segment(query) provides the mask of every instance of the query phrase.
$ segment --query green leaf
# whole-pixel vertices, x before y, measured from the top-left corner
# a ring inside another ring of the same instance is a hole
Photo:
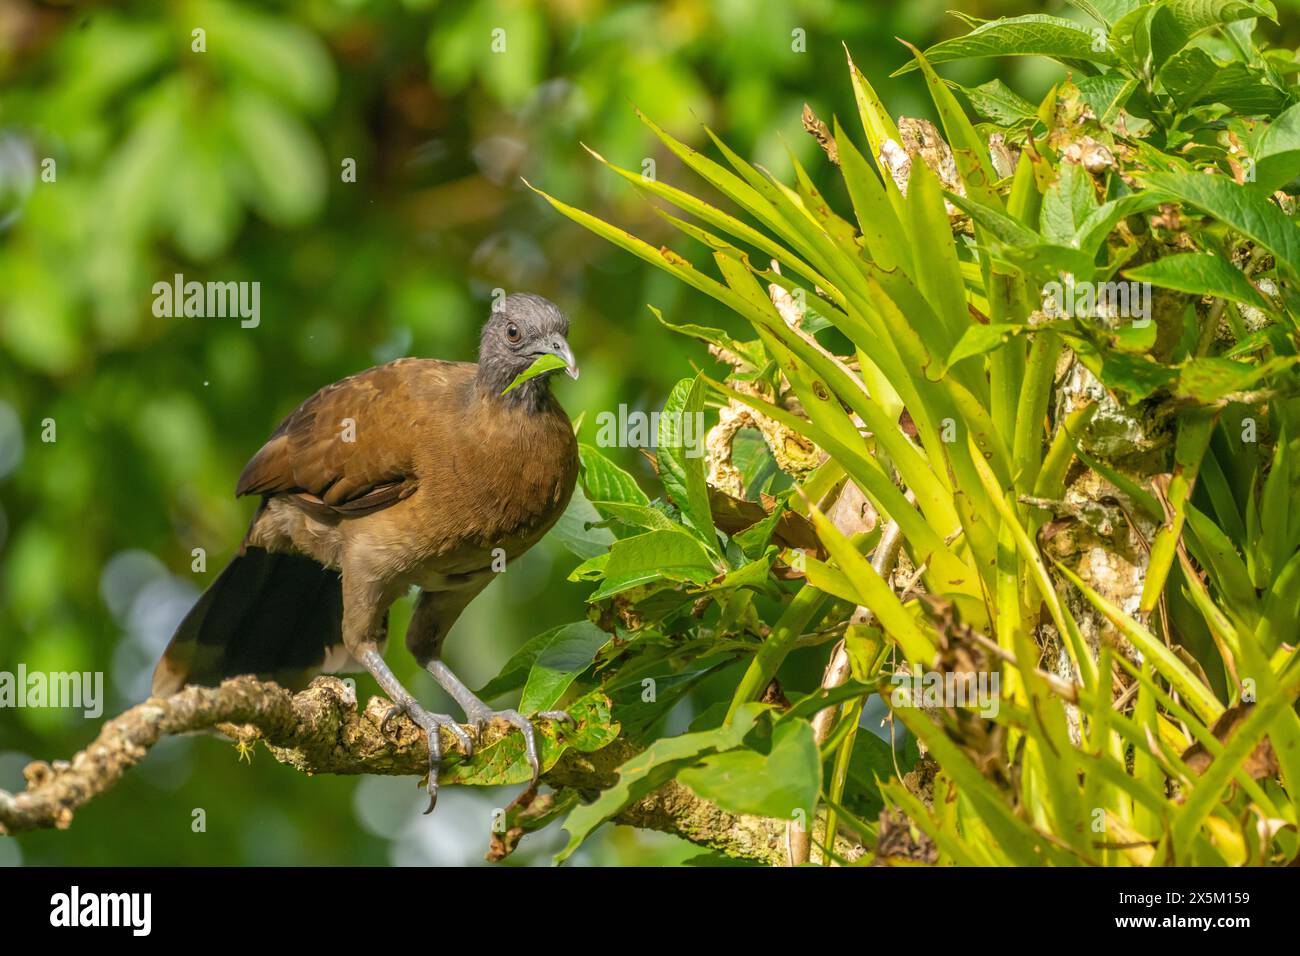
[[[872,259],[884,269],[899,267],[908,275],[913,275],[910,251],[896,209],[896,203],[901,207],[901,198],[890,194],[889,187],[883,184],[836,121],[835,132],[842,173],[867,249]]]
[[[1188,253],[1167,256],[1135,268],[1125,270],[1124,275],[1131,279],[1200,296],[1216,296],[1268,311],[1272,307],[1260,294],[1243,272],[1214,254]]]
[[[496,677],[475,692],[476,696],[488,700],[521,688],[525,685],[529,673],[541,650],[551,643],[561,632],[571,629],[576,633],[596,626],[588,621],[580,621],[550,629],[531,638],[507,660]]]
[[[676,779],[697,794],[734,813],[751,814],[778,819],[795,819],[802,812],[804,820],[810,820],[820,787],[821,759],[811,726],[805,721],[782,721],[773,728],[768,751],[764,754],[746,747],[719,753],[704,758],[700,763],[682,770]]]
[[[1269,250],[1292,275],[1300,277],[1300,228],[1277,207],[1257,193],[1221,175],[1208,175],[1200,173],[1170,173],[1150,172],[1141,177],[1151,188],[1164,192],[1218,219]]]
[[[1172,686],[1203,722],[1211,726],[1223,710],[1223,705],[1215,698],[1213,693],[1163,641],[1090,587],[1067,567],[1056,561],[1057,568],[1107,620],[1141,652],[1152,661],[1154,667]]]
[[[1062,852],[1037,833],[1008,806],[1004,795],[979,770],[920,706],[891,706],[892,714],[924,743],[962,795],[971,802],[1001,850],[1017,865],[1042,865],[1062,861]]]
[[[1279,433],[1272,464],[1260,494],[1259,504],[1261,532],[1256,545],[1262,580],[1269,584],[1295,551],[1297,543],[1291,536],[1291,517],[1295,504],[1296,483],[1293,479],[1292,458],[1286,432]]]
[[[656,581],[683,582],[705,584],[717,574],[712,560],[696,538],[680,530],[659,530],[616,541],[610,550],[605,569],[605,579],[600,588],[587,599],[590,603],[641,585]]]
[[[588,152],[600,162],[641,190],[663,199],[716,228],[756,248],[814,282],[825,283],[817,272],[790,251],[772,240],[768,235],[682,190],[654,179],[648,179],[639,173],[616,166],[588,147]],[[642,115],[642,119],[675,151],[680,150],[679,155],[692,157],[689,165],[711,182],[710,174],[719,178],[729,176],[724,169],[670,137]],[[725,182],[737,184],[733,187],[738,190],[744,185],[734,177]],[[682,330],[700,328],[693,326],[682,326]]]
[[[1003,200],[993,185],[999,180],[993,170],[986,140],[976,132],[953,93],[935,71],[928,57],[904,41],[913,53],[914,61],[922,71],[956,163],[967,196],[974,202],[999,211],[1003,209]],[[914,242],[923,242],[919,237],[913,236]]]
[[[517,375],[502,393],[503,395],[508,393],[520,385],[543,374],[567,367],[565,360],[554,354],[546,353],[535,359],[527,369]]]
[[[1232,543],[1213,521],[1200,510],[1189,504],[1186,508],[1187,527],[1196,546],[1193,550],[1197,558],[1212,574],[1215,585],[1227,603],[1229,610],[1252,629],[1258,618],[1257,596],[1245,565]]]
[[[1207,405],[1221,403],[1237,394],[1254,388],[1262,381],[1280,370],[1292,367],[1300,360],[1294,356],[1282,356],[1260,364],[1244,363],[1216,356],[1193,358],[1183,365],[1179,373],[1176,393]]]
[[[538,648],[526,682],[518,709],[526,714],[555,708],[571,684],[592,662],[596,654],[610,639],[610,635],[590,622],[581,622],[558,629],[549,640]]]
[[[1026,122],[1033,122],[1036,117],[1036,107],[1013,91],[999,79],[996,78],[976,87],[964,87],[950,82],[949,85],[961,91],[967,98],[974,110],[990,120],[1002,126],[1013,126]]]
[[[1096,254],[1119,222],[1126,217],[1152,208],[1164,200],[1160,195],[1144,191],[1119,197],[1102,204],[1081,224],[1071,245],[1092,257]]]
[[[1171,16],[1180,30],[1190,35],[1215,26],[1240,20],[1264,17],[1275,20],[1277,15],[1275,6],[1267,0],[1260,2],[1247,2],[1243,0],[1165,0],[1161,5]]]
[[[631,757],[618,768],[618,780],[589,804],[576,807],[566,820],[564,826],[570,834],[569,844],[556,856],[556,862],[561,863],[569,857],[595,829],[626,807],[674,777],[679,770],[704,754],[717,750],[730,750],[740,745],[767,705],[747,702],[738,708],[731,722],[715,729],[660,739],[642,752]]]
[[[898,645],[910,661],[926,666],[933,661],[935,647],[928,633],[898,599],[892,589],[870,563],[853,545],[817,508],[811,507],[810,514],[819,538],[852,586],[857,603],[873,611],[882,628]],[[952,581],[953,589],[957,590],[964,581]]]
[[[880,157],[883,144],[888,139],[901,143],[901,134],[891,115],[866,77],[857,67],[845,49],[856,103],[861,121],[868,140],[869,154],[876,163],[879,172],[887,187],[890,177]],[[890,197],[897,198],[897,190],[893,189]]]
[[[1040,230],[1045,237],[1055,243],[1068,244],[1097,209],[1098,205],[1091,177],[1080,165],[1072,163],[1061,163],[1058,180],[1047,191],[1043,199],[1040,215]]]
[[[576,487],[565,511],[552,530],[553,535],[561,541],[570,552],[585,560],[589,560],[606,555],[608,549],[616,540],[615,536],[608,528],[596,526],[602,522],[602,517],[587,498],[581,487]]]
[[[1300,103],[1297,103],[1276,117],[1259,139],[1255,152],[1254,179],[1252,184],[1256,190],[1269,195],[1300,175]]]
[[[767,516],[749,527],[734,534],[732,538],[741,548],[743,553],[752,560],[764,553],[770,542],[777,526],[786,510],[783,504],[778,503]]]
[[[1035,327],[1005,323],[999,324],[975,324],[968,326],[948,356],[944,365],[945,370],[970,357],[985,354],[996,349],[1017,335],[1035,331]]]
[[[631,527],[649,530],[673,530],[682,533],[689,533],[662,510],[651,505],[639,505],[614,501],[597,501],[592,504],[602,514]]]
[[[659,419],[659,429],[656,453],[664,489],[681,510],[687,523],[711,551],[716,551],[717,547],[705,475],[703,412],[704,382],[698,377],[680,380],[669,395]]]
[[[1092,109],[1094,114],[1104,125],[1116,115],[1136,86],[1136,82],[1117,72],[1112,72],[1096,76],[1080,77],[1076,83],[1080,96]]]
[[[1237,61],[1219,60],[1197,47],[1190,47],[1169,58],[1160,71],[1159,80],[1179,110],[1188,110],[1200,104],[1219,103],[1235,111],[1249,115],[1271,113],[1286,104],[1285,95],[1270,83],[1266,72]]]
[[[1257,636],[1264,652],[1272,654],[1281,643],[1300,633],[1300,552],[1296,552],[1276,575],[1264,600]]]
[[[567,711],[575,722],[572,726],[549,720],[537,721],[536,736],[539,761],[543,773],[551,769],[566,750],[590,753],[603,748],[617,738],[620,727],[610,716],[610,701],[601,690],[595,689],[569,705]],[[483,786],[510,785],[528,782],[532,779],[532,770],[527,758],[523,736],[515,731],[503,735],[491,744],[477,749],[470,761],[445,761],[440,770],[441,783]]]
[[[926,58],[935,64],[966,59],[1022,55],[1035,55],[1048,57],[1061,61],[1081,61],[1113,66],[1115,58],[1106,45],[1096,42],[1093,34],[1075,22],[1054,16],[1033,14],[1011,18],[1003,18],[985,23],[966,35],[942,41],[924,51]],[[898,76],[917,68],[917,63],[909,63],[891,75]]]
[[[584,488],[589,499],[598,502],[622,502],[643,505],[649,504],[649,498],[640,487],[633,476],[615,464],[596,448],[582,442],[579,446]]]
[[[1248,716],[1238,725],[1222,751],[1194,785],[1182,806],[1175,812],[1171,840],[1178,847],[1188,846],[1193,835],[1211,813],[1238,770],[1269,730],[1274,721],[1287,719],[1283,712],[1291,708],[1300,690],[1300,680],[1293,665],[1278,675],[1283,684],[1273,693],[1265,694],[1251,709]]]

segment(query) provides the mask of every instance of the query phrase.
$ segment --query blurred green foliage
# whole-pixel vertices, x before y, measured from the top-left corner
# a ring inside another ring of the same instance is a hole
[[[520,183],[521,176],[653,241],[670,230],[628,186],[596,173],[580,142],[633,169],[652,159],[666,178],[677,163],[636,119],[633,103],[689,144],[702,145],[704,122],[755,161],[787,169],[786,148],[806,159],[817,147],[798,125],[804,100],[823,116],[852,114],[841,43],[866,73],[883,78],[907,59],[893,35],[924,45],[965,30],[936,0],[907,4],[816,0],[641,3],[310,0],[298,4],[213,2],[57,4],[0,1],[0,669],[97,670],[107,673],[105,715],[94,722],[63,709],[0,712],[0,788],[17,788],[26,759],[70,757],[111,714],[143,698],[152,664],[175,622],[236,546],[252,506],[230,496],[240,467],[285,413],[322,384],[404,353],[469,360],[493,289],[539,291],[569,311],[583,378],[558,390],[571,415],[628,406],[658,408],[697,350],[661,327],[644,307],[651,301],[673,320],[730,324],[720,310],[555,215]],[[115,790],[80,813],[70,834],[37,833],[0,843],[0,863],[261,864],[475,862],[486,848],[491,808],[512,795],[449,790],[433,818],[419,818],[420,794],[412,779],[307,778],[262,756],[249,765],[214,738],[169,741]],[[586,587],[564,581],[577,560],[547,541],[492,587],[464,616],[449,645],[450,663],[481,684],[533,633],[581,616]],[[180,272],[188,279],[260,282],[261,323],[154,316],[151,287]],[[590,842],[578,859],[590,862],[668,862],[695,855],[695,848],[619,829]],[[1032,100],[1046,88],[1051,67],[1028,59],[1009,68],[987,60],[952,68],[951,79],[971,86],[999,74]],[[930,114],[915,74],[879,84],[884,99],[910,115]],[[399,648],[391,662],[421,697],[436,700],[436,689]],[[699,689],[675,726],[735,684],[726,676]],[[964,11],[990,17],[1013,11],[1001,0],[979,0]],[[512,863],[542,859],[556,846],[525,846]],[[193,833],[194,809],[206,810],[206,833]],[[209,555],[205,572],[191,570],[196,547]],[[646,472],[629,451],[622,464]],[[393,615],[400,633],[408,606]]]

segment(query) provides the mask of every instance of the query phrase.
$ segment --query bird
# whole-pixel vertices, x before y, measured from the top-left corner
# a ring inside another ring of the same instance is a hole
[[[540,356],[556,355],[574,380],[579,371],[568,341],[569,320],[554,303],[534,294],[516,293],[500,298],[482,327],[477,364],[407,357],[354,374],[319,390],[290,413],[249,461],[237,481],[236,496],[261,496],[239,550],[181,621],[155,669],[153,695],[168,697],[190,684],[213,686],[230,677],[251,673],[297,690],[321,673],[369,671],[392,704],[380,727],[386,735],[391,718],[404,713],[427,734],[429,813],[436,806],[444,727],[456,737],[468,758],[485,726],[499,718],[521,731],[535,784],[540,774],[534,723],[514,709],[492,710],[442,660],[443,643],[459,616],[502,568],[537,543],[558,520],[571,498],[580,466],[574,428],[549,386],[554,369],[510,387]],[[389,607],[415,588],[419,591],[404,642],[411,653],[463,711],[474,737],[450,715],[429,712],[403,687],[385,661]],[[536,718],[568,721],[563,711],[543,711]]]

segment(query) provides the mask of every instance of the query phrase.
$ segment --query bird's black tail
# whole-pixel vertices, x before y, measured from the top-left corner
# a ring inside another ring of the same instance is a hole
[[[214,686],[227,677],[251,673],[294,689],[301,688],[341,650],[342,596],[341,575],[302,555],[271,553],[251,545],[234,558],[199,599],[176,630],[153,676],[153,694],[169,696],[188,684]]]

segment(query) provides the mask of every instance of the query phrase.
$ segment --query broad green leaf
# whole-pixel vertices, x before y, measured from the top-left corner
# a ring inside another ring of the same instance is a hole
[[[1082,98],[1092,109],[1094,114],[1103,125],[1107,125],[1114,120],[1136,86],[1138,81],[1126,77],[1117,71],[1095,76],[1080,77],[1077,81],[1076,85]]]
[[[1217,404],[1256,387],[1264,380],[1278,371],[1292,367],[1299,361],[1295,356],[1279,357],[1260,364],[1252,364],[1215,356],[1192,358],[1179,371],[1176,393],[1207,405]]]
[[[1061,61],[1080,61],[1108,65],[1115,64],[1115,58],[1106,43],[1099,43],[1094,34],[1073,21],[1054,16],[1034,14],[1010,18],[1002,18],[985,23],[965,35],[940,42],[924,50],[926,58],[935,64],[966,59],[1023,55],[1045,56]],[[891,75],[898,76],[917,68],[917,63],[909,63]]]
[[[1160,82],[1179,109],[1186,110],[1204,103],[1219,103],[1235,111],[1249,115],[1271,113],[1286,104],[1286,95],[1272,85],[1264,71],[1234,60],[1226,61],[1211,56],[1198,47],[1188,47],[1169,59],[1160,71]]]
[[[496,677],[475,692],[478,697],[488,700],[523,687],[526,682],[528,674],[541,649],[550,643],[562,631],[569,629],[577,630],[596,627],[587,620],[550,629],[531,638],[507,660]]]
[[[605,556],[609,547],[615,542],[615,536],[608,528],[595,526],[602,522],[602,517],[586,497],[581,487],[576,487],[567,508],[552,530],[552,534],[560,540],[568,550],[580,558],[587,560]]]
[[[649,504],[649,498],[640,487],[633,476],[615,464],[596,448],[588,444],[579,444],[584,486],[589,500],[601,502],[621,502],[642,505]]]
[[[654,506],[633,504],[623,501],[597,501],[592,504],[600,513],[632,527],[648,530],[670,530],[689,535],[690,531],[682,525],[673,521],[665,512]]]
[[[1098,205],[1091,177],[1080,165],[1073,163],[1061,163],[1058,181],[1048,190],[1043,199],[1040,214],[1040,231],[1049,241],[1060,244],[1069,244],[1089,217],[1097,210]]]
[[[714,754],[677,774],[677,780],[694,790],[696,794],[733,813],[750,813],[779,820],[793,820],[802,812],[805,820],[811,820],[821,782],[822,766],[811,724],[801,720],[784,720],[773,727],[768,752],[762,753],[745,747]]]
[[[1147,192],[1138,192],[1119,197],[1104,203],[1088,216],[1080,226],[1071,245],[1091,256],[1095,255],[1119,222],[1126,217],[1154,207],[1164,200],[1160,195]]]
[[[539,720],[536,725],[536,739],[540,766],[543,773],[551,769],[566,750],[590,753],[605,747],[617,738],[620,730],[619,724],[611,720],[609,699],[599,688],[588,693],[568,706],[567,711],[575,723],[570,725],[548,720]],[[456,784],[482,786],[511,785],[529,782],[532,778],[532,770],[527,758],[523,737],[517,731],[500,736],[493,744],[477,749],[469,762],[445,760],[440,770],[440,781],[444,784]]]
[[[1220,25],[1240,20],[1262,17],[1276,20],[1276,7],[1268,0],[1249,2],[1245,0],[1163,0],[1161,5],[1172,17],[1180,29],[1189,35]]]
[[[944,368],[950,368],[965,359],[990,352],[1004,344],[1015,336],[1033,333],[1040,333],[1069,324],[1064,322],[1034,326],[1005,323],[993,325],[975,324],[969,325],[946,359]]]
[[[611,547],[605,569],[605,578],[599,589],[588,598],[589,602],[597,601],[641,585],[657,581],[705,584],[717,574],[712,560],[697,538],[677,531],[661,530],[618,540]]]
[[[1255,189],[1265,194],[1270,194],[1300,175],[1300,103],[1297,103],[1276,117],[1260,138],[1255,152],[1252,183]]]
[[[715,751],[725,751],[740,746],[760,715],[769,705],[747,702],[738,707],[731,722],[714,729],[657,740],[642,752],[631,757],[618,767],[618,780],[589,804],[577,806],[565,821],[564,827],[570,834],[569,842],[556,858],[557,864],[566,860],[596,828],[676,775],[678,771],[703,755]]]
[[[734,534],[732,538],[741,548],[743,553],[750,558],[756,558],[765,552],[781,519],[786,512],[785,506],[779,502],[766,517],[747,528]]]
[[[1002,126],[1012,126],[1027,122],[1032,122],[1036,117],[1036,108],[1033,104],[1021,97],[1000,80],[996,78],[976,87],[964,87],[950,82],[949,85],[961,91],[967,98],[974,110],[990,120]]]
[[[518,709],[526,714],[555,708],[571,684],[593,661],[597,652],[610,640],[610,635],[589,622],[581,622],[558,629],[548,642],[538,647],[529,672]]]
[[[1125,270],[1124,275],[1131,279],[1200,296],[1216,296],[1265,310],[1272,308],[1241,270],[1214,254],[1187,253],[1162,257],[1144,265]]]
[[[1165,173],[1151,172],[1142,177],[1151,188],[1168,194],[1220,220],[1271,251],[1282,266],[1294,276],[1300,277],[1300,228],[1275,205],[1259,194],[1223,176],[1194,173]]]

